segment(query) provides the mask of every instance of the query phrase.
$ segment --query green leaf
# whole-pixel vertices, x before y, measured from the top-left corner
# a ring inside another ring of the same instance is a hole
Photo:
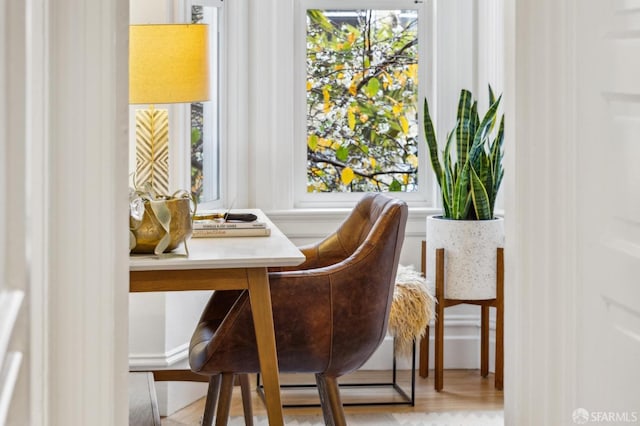
[[[336,158],[341,161],[344,162],[348,159],[349,153],[349,148],[346,146],[342,146],[336,150]]]
[[[490,206],[489,197],[485,188],[480,178],[473,167],[470,168],[471,176],[471,191],[476,218],[482,220],[491,219],[492,212]]]
[[[475,162],[482,151],[483,151],[485,139],[490,127],[495,120],[495,119],[501,98],[500,96],[490,107],[476,131],[470,151],[469,156],[471,163]]]
[[[398,182],[395,178],[389,186],[389,191],[394,192],[398,192],[402,190],[402,186],[399,181]]]
[[[318,144],[318,138],[316,134],[312,134],[308,136],[308,146],[312,151],[316,151]]]
[[[193,144],[197,142],[201,139],[201,132],[196,128],[192,128],[191,133],[191,143]]]
[[[469,199],[470,171],[469,173],[470,166],[469,159],[462,168],[459,176],[456,181],[454,189],[454,193],[452,215],[453,215],[452,219],[459,220],[465,219],[467,215],[469,206],[470,198]]]
[[[471,92],[467,90],[462,89],[460,95],[457,112],[457,129],[456,133],[457,145],[457,158],[459,163],[463,164],[466,160],[466,158],[473,135],[471,132],[472,115],[471,114],[473,101]]]
[[[313,9],[307,10],[307,15],[313,23],[318,25],[327,32],[332,33],[335,29],[331,23],[326,17],[323,10]]]
[[[377,78],[373,77],[368,82],[365,89],[366,94],[371,98],[373,98],[378,92],[380,88],[380,82]]]

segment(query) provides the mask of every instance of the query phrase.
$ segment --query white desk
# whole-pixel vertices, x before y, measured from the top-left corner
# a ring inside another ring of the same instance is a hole
[[[188,240],[189,256],[157,258],[153,255],[130,255],[130,292],[248,289],[257,341],[258,351],[266,398],[267,411],[270,425],[283,425],[283,419],[280,395],[275,338],[267,268],[274,266],[294,266],[304,262],[304,256],[286,236],[259,210],[245,210],[257,215],[259,221],[265,221],[271,229],[271,237],[198,238]],[[174,253],[185,254],[184,248],[178,248]]]

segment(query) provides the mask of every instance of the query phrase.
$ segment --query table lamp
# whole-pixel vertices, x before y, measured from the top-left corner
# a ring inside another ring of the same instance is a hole
[[[149,109],[136,111],[136,161],[135,186],[141,188],[148,183],[157,194],[169,195],[169,126],[167,109],[154,109],[154,104],[201,102],[209,100],[208,26],[200,24],[156,24],[152,25],[131,25],[129,45],[129,104],[149,104]]]

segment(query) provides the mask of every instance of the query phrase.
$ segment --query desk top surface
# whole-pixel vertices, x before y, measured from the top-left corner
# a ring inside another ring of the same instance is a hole
[[[234,210],[233,213],[253,213],[257,215],[259,221],[264,221],[271,230],[271,235],[266,237],[191,238],[187,241],[189,252],[188,257],[183,245],[169,254],[158,257],[152,254],[130,254],[130,271],[200,269],[213,269],[288,266],[294,266],[303,262],[305,258],[298,248],[275,226],[261,210],[252,209],[250,210]]]

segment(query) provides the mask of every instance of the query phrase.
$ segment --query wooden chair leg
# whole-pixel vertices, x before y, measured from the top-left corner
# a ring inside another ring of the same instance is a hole
[[[216,417],[216,426],[226,426],[228,421],[232,396],[234,381],[234,373],[222,373],[221,376],[222,376],[220,388],[220,392]]]
[[[346,421],[340,397],[339,388],[337,378],[333,377],[328,377],[321,374],[316,374],[316,380],[321,402],[325,425],[330,426],[346,426]]]
[[[206,399],[204,415],[202,423],[202,426],[213,426],[213,420],[219,393],[220,387],[220,375],[215,375],[210,377],[209,382],[208,390]]]
[[[420,342],[419,365],[419,373],[420,377],[424,378],[428,378],[429,353],[429,345],[430,333],[429,324],[425,328],[425,333],[423,337]]]
[[[434,386],[435,391],[441,391],[443,387],[443,357],[444,353],[443,349],[444,343],[444,249],[436,249],[436,298],[435,337],[435,353],[434,357],[435,364],[434,377],[435,375]]]
[[[481,345],[481,377],[487,377],[489,373],[489,306],[481,305],[481,337],[480,341]]]
[[[239,377],[242,399],[244,415],[245,423],[246,426],[253,426],[252,398],[250,383],[248,374],[240,374]]]

